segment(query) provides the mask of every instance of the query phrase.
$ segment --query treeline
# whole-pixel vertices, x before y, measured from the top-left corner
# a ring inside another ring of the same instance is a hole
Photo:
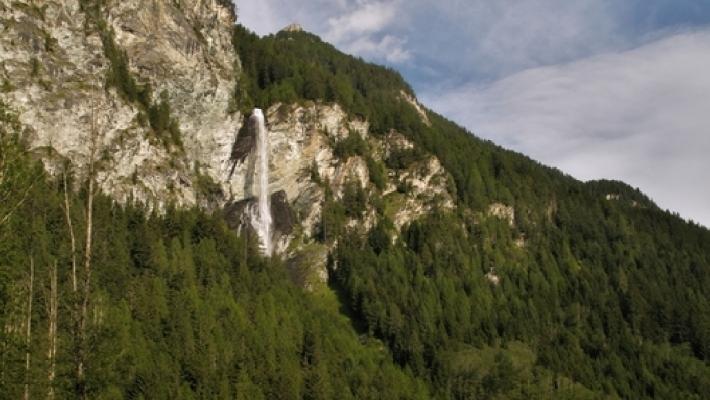
[[[236,25],[234,33],[233,42],[242,64],[242,70],[236,94],[238,104],[245,109],[255,106],[266,107],[277,102],[291,103],[304,100],[336,102],[354,115],[367,118],[374,133],[386,133],[395,124],[408,124],[420,118],[400,96],[400,91],[412,95],[413,91],[396,71],[369,63],[339,52],[332,46],[323,42],[316,36],[306,32],[282,32],[261,38],[240,25]]]

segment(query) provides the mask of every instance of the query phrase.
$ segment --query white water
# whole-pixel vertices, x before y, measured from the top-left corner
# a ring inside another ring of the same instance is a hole
[[[270,256],[272,252],[272,219],[270,206],[269,185],[269,144],[268,131],[266,127],[263,113],[261,109],[255,108],[250,119],[251,124],[256,130],[256,175],[255,184],[258,185],[257,192],[258,207],[255,215],[256,219],[253,223],[258,235],[264,254]]]

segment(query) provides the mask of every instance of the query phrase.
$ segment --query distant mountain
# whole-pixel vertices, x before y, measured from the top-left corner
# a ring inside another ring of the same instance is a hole
[[[413,398],[470,399],[626,398],[701,399],[710,391],[710,231],[659,209],[646,195],[618,181],[583,182],[479,138],[419,103],[414,92],[397,72],[345,54],[295,24],[274,35],[259,37],[238,24],[230,2],[211,0],[140,1],[65,0],[41,2],[0,0],[0,283],[0,398],[294,398]],[[259,229],[259,202],[268,202],[274,229]],[[264,110],[265,132],[249,121],[256,107]],[[264,231],[274,244],[274,256],[263,256]]]

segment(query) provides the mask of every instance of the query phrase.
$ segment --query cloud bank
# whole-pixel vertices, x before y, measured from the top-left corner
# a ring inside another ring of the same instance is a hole
[[[567,64],[525,70],[485,86],[470,84],[440,95],[427,95],[424,101],[438,111],[464,124],[479,135],[526,154],[584,180],[602,178],[619,179],[641,188],[662,206],[710,227],[710,73],[710,30],[677,34],[630,51],[596,56]]]
[[[417,91],[426,104],[486,138],[529,155],[581,179],[604,178],[619,179],[642,189],[662,206],[710,227],[710,185],[705,175],[710,171],[710,106],[709,49],[710,3],[693,0],[495,0],[238,0],[240,21],[261,35],[275,32],[296,21],[342,50],[398,69]]]
[[[327,41],[338,44],[344,51],[372,59],[384,60],[392,64],[399,64],[409,60],[411,55],[405,48],[406,40],[393,34],[381,34],[386,28],[390,28],[395,22],[400,4],[398,0],[388,2],[359,2],[346,13],[328,19],[328,30],[324,33],[324,37]]]
[[[395,32],[394,27],[402,25],[402,9],[407,9],[405,0],[339,0],[333,1],[315,0],[305,3],[282,0],[238,1],[239,19],[261,35],[276,32],[288,24],[294,22],[301,23],[307,30],[322,36],[324,40],[334,44],[343,51],[377,61],[393,64],[401,64],[412,57],[406,47],[407,41],[401,31]]]
[[[664,31],[681,26],[690,27],[710,23],[710,4],[702,6],[695,0],[546,0],[327,0],[237,0],[239,20],[261,35],[275,32],[292,22],[301,23],[307,30],[317,34],[341,49],[377,62],[390,64],[401,70],[419,90],[427,90],[431,87],[448,87],[468,81],[491,81],[525,69],[568,62],[604,52],[626,50],[664,36]]]

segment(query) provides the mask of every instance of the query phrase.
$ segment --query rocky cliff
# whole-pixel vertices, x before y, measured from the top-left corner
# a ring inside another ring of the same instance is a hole
[[[253,196],[254,140],[238,107],[240,61],[232,43],[233,11],[214,0],[147,1],[131,0],[98,4],[89,0],[31,1],[1,0],[0,66],[1,100],[20,115],[29,147],[42,159],[48,171],[58,176],[68,171],[82,178],[91,159],[97,163],[99,187],[119,202],[134,201],[159,209],[170,203],[185,207],[195,205],[215,210],[224,209],[236,230],[242,228],[244,207]],[[374,201],[366,201],[364,213],[350,218],[349,225],[367,231],[385,215],[398,228],[434,208],[453,208],[449,176],[436,158],[425,154],[407,165],[387,165],[392,153],[409,150],[415,146],[396,131],[383,136],[370,134],[368,121],[347,114],[338,104],[311,102],[298,104],[276,104],[265,110],[270,136],[270,189],[276,221],[277,251],[295,258],[320,230],[322,208],[327,196],[342,201],[346,187],[355,183],[366,198],[384,198],[384,210],[376,213]],[[367,152],[339,152],[342,142],[361,140]],[[428,122],[426,113],[411,96],[403,94],[403,98]],[[384,176],[374,185],[371,168],[381,168]],[[327,249],[319,248],[319,259],[324,263]]]

